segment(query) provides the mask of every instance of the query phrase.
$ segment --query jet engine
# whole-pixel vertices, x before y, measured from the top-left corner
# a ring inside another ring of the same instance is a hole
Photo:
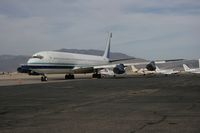
[[[23,66],[19,67],[18,66],[17,71],[20,73],[29,73],[30,71],[27,67]]]
[[[125,68],[124,64],[118,64],[120,65],[116,65],[113,69],[113,72],[116,74],[124,74],[125,72]]]
[[[156,69],[156,65],[154,61],[151,61],[150,63],[146,65],[146,69],[149,71],[155,71]]]
[[[28,68],[28,66],[24,65],[23,65],[19,67],[18,66],[17,71],[20,73],[28,73],[30,75],[40,75],[40,74],[33,71]]]

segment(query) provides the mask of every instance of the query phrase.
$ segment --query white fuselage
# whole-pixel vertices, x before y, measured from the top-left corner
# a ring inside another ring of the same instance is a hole
[[[179,73],[179,71],[175,71],[172,69],[164,69],[160,70],[161,69],[157,70],[156,69],[156,73],[165,74],[166,75],[175,74]]]
[[[50,74],[69,73],[73,73],[75,69],[81,68],[92,67],[97,65],[101,65],[108,64],[109,61],[108,58],[106,58],[102,56],[87,55],[83,54],[79,54],[63,52],[47,51],[43,51],[45,52],[40,52],[35,54],[28,60],[27,64],[30,68],[32,71],[43,74]]]

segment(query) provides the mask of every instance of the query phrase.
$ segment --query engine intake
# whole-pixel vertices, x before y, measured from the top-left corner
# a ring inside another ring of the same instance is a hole
[[[40,75],[40,73],[35,72],[29,69],[29,67],[25,65],[23,65],[19,67],[18,66],[17,71],[20,73],[26,73],[30,75]]]
[[[20,73],[29,73],[30,71],[27,67],[23,66],[21,66],[17,68],[17,71]]]
[[[150,71],[155,71],[156,69],[156,65],[154,61],[151,61],[150,63],[146,65],[146,69]]]
[[[125,73],[125,69],[123,68],[125,68],[124,64],[118,64],[120,65],[115,65],[117,66],[113,68],[113,72],[116,74],[124,74]]]

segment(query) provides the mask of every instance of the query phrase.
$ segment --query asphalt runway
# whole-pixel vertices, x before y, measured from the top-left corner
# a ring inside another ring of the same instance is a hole
[[[200,133],[200,76],[192,75],[181,75],[179,76],[166,76],[128,77],[99,79],[71,80],[60,82],[51,83],[33,84],[6,86],[0,86],[0,133],[144,133],[148,132],[157,133]]]

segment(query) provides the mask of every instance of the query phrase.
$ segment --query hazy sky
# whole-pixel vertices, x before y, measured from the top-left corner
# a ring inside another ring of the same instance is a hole
[[[0,54],[14,54],[31,55],[36,52],[46,50],[56,50],[61,48],[90,49],[97,49],[104,50],[107,37],[107,32],[110,31],[113,33],[111,51],[120,52],[137,57],[149,59],[159,59],[188,58],[196,59],[200,57],[200,0],[0,0]]]

